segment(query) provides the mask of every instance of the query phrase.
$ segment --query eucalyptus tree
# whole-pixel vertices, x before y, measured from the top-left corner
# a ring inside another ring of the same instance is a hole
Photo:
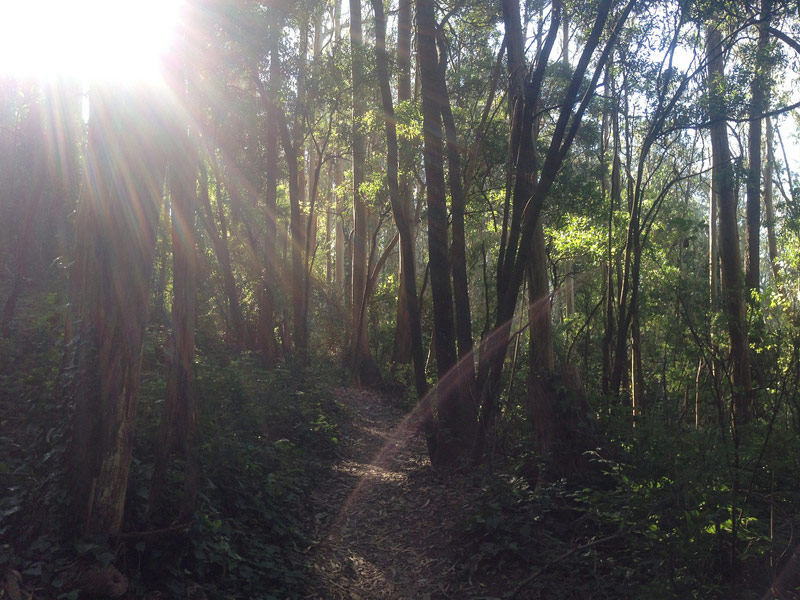
[[[376,71],[380,87],[387,142],[387,181],[394,220],[400,236],[400,270],[401,280],[398,293],[397,327],[408,328],[407,335],[410,340],[411,352],[417,393],[422,396],[426,393],[428,388],[425,370],[425,359],[422,339],[421,318],[417,295],[416,272],[414,246],[414,234],[410,207],[401,190],[398,173],[400,161],[397,131],[389,75],[389,63],[386,45],[386,23],[382,0],[373,0],[373,9],[375,14],[376,56]]]
[[[459,383],[454,316],[454,308],[448,252],[448,227],[444,165],[444,151],[442,119],[442,74],[439,68],[436,39],[437,26],[434,3],[430,0],[416,0],[417,43],[422,93],[422,107],[424,138],[424,157],[426,196],[428,216],[428,248],[434,323],[434,346],[438,379],[435,423],[428,433],[429,452],[433,463],[453,467],[463,458],[461,454],[471,439],[473,419],[470,398],[462,395]]]
[[[720,255],[723,309],[727,323],[730,345],[730,377],[736,422],[744,424],[750,419],[753,405],[749,346],[742,269],[737,220],[737,194],[734,184],[733,164],[729,145],[725,94],[724,51],[723,36],[718,24],[709,21],[706,33],[706,53],[708,68],[708,99],[713,170],[712,175],[712,193],[716,194],[718,203]]]
[[[367,294],[368,274],[367,254],[368,238],[367,232],[369,215],[362,188],[367,176],[366,133],[363,118],[367,100],[366,59],[363,37],[361,3],[356,0],[350,0],[350,41],[351,47],[352,105],[353,221],[351,275],[351,301],[352,333],[349,354],[349,362],[354,379],[364,385],[374,385],[381,380],[380,372],[369,347],[367,324],[367,303],[369,299]]]
[[[529,250],[542,209],[549,196],[565,158],[569,152],[607,61],[635,3],[631,2],[618,5],[610,0],[600,0],[591,15],[572,75],[564,90],[556,123],[549,138],[548,148],[544,154],[538,172],[530,172],[532,145],[527,140],[531,137],[534,118],[539,108],[547,65],[560,28],[563,6],[561,2],[553,2],[547,32],[531,66],[509,60],[510,78],[520,77],[519,72],[523,73],[520,99],[516,104],[512,119],[512,139],[521,140],[511,144],[515,173],[512,201],[503,232],[503,241],[498,270],[498,305],[494,330],[480,366],[479,377],[482,403],[481,424],[482,434],[476,449],[480,451],[485,438],[497,417],[499,388],[509,336],[509,329],[524,274],[530,259]],[[502,4],[509,56],[524,57],[524,42],[518,3],[506,0]],[[546,408],[552,405],[551,391],[542,386],[533,402],[539,402],[540,416],[553,427],[570,429],[570,425],[559,422],[557,415]],[[573,450],[580,454],[582,450],[576,447],[565,452],[571,456],[555,457],[566,472],[574,457]]]
[[[72,392],[75,405],[72,452],[72,496],[74,511],[89,532],[113,534],[121,530],[131,460],[141,377],[141,358],[147,315],[150,284],[166,162],[163,149],[168,146],[163,136],[166,131],[155,92],[151,89],[112,89],[96,86],[92,89],[87,149],[87,179],[77,214],[75,259],[71,284],[78,325],[78,340],[74,362],[78,369]]]
[[[167,83],[174,101],[165,121],[170,144],[167,150],[167,178],[171,216],[171,241],[173,258],[172,305],[172,343],[164,413],[159,432],[159,440],[151,485],[151,514],[164,514],[163,506],[155,506],[162,498],[168,458],[175,451],[185,460],[184,492],[177,518],[181,521],[191,517],[199,485],[198,461],[194,447],[196,422],[195,373],[195,330],[197,322],[197,273],[198,255],[196,229],[198,154],[196,147],[197,132],[190,125],[192,111],[186,88],[194,87],[194,74],[190,74],[187,58],[190,53],[187,39],[181,36],[167,70]]]

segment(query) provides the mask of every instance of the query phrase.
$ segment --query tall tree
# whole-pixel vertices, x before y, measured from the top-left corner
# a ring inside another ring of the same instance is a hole
[[[159,433],[159,442],[151,485],[151,511],[161,499],[169,456],[175,451],[185,459],[184,492],[178,517],[181,522],[191,516],[198,490],[198,460],[194,449],[196,416],[195,381],[195,330],[197,318],[197,253],[195,229],[195,212],[197,192],[197,152],[189,135],[189,101],[186,89],[188,80],[184,62],[187,53],[178,51],[174,57],[168,73],[172,97],[177,100],[172,107],[166,125],[169,129],[168,185],[171,210],[171,231],[173,262],[172,348],[165,406]]]
[[[352,334],[350,350],[350,365],[354,379],[363,385],[372,386],[380,382],[380,371],[372,356],[369,346],[367,327],[367,283],[368,209],[363,195],[362,186],[366,181],[366,136],[363,113],[367,96],[366,67],[366,55],[363,43],[361,3],[356,0],[350,0],[350,30],[353,100],[352,127],[353,183],[353,221],[351,274],[352,288],[351,312],[352,316]]]
[[[773,197],[774,149],[774,135],[772,123],[772,118],[766,117],[766,158],[764,166],[764,192],[763,192],[765,216],[765,225],[767,229],[768,254],[773,280],[778,278],[779,272],[777,256],[777,241],[775,231],[775,215]]]
[[[449,252],[452,269],[456,334],[460,376],[466,381],[472,381],[474,377],[474,360],[472,355],[473,343],[470,305],[467,273],[465,223],[466,195],[463,185],[461,161],[461,149],[446,80],[447,62],[447,48],[444,35],[440,28],[437,38],[439,57],[439,72],[438,77],[440,89],[438,95],[441,102],[442,120],[444,125],[448,167],[448,178],[451,200],[452,232],[452,241]]]
[[[72,459],[72,492],[75,511],[88,531],[114,534],[121,530],[130,467],[140,384],[141,360],[158,221],[165,167],[163,128],[153,90],[110,89],[97,85],[90,92],[91,111],[87,149],[87,178],[76,224],[76,261],[73,267],[73,301],[77,308],[80,342],[75,359],[78,371],[73,392],[75,407]]]
[[[274,331],[275,295],[275,283],[279,278],[279,267],[277,257],[277,205],[279,172],[278,161],[278,141],[279,137],[278,120],[273,102],[266,105],[266,129],[265,146],[266,160],[264,265],[259,323],[260,327],[259,335],[262,360],[267,367],[275,364],[278,352]],[[272,23],[269,28],[268,36],[269,70],[269,92],[273,98],[279,91],[281,78],[279,55],[280,47],[280,26],[276,23]]]
[[[288,159],[290,163],[296,163],[296,186],[290,187],[290,215],[292,270],[291,276],[292,286],[292,303],[293,337],[295,350],[301,358],[306,356],[308,340],[308,329],[305,287],[306,274],[305,261],[306,239],[306,215],[304,208],[307,197],[307,187],[305,149],[306,119],[307,114],[306,99],[307,74],[308,70],[308,16],[305,10],[299,10],[300,14],[297,87],[293,129],[294,139],[291,149],[284,144],[285,153],[293,152],[294,156]]]
[[[387,180],[394,219],[399,233],[400,241],[400,255],[402,283],[398,294],[406,295],[402,303],[407,314],[408,335],[410,339],[416,389],[419,395],[423,396],[427,391],[424,350],[422,340],[421,316],[417,298],[416,273],[414,250],[414,234],[409,207],[403,200],[399,184],[399,151],[393,104],[390,85],[388,53],[386,47],[386,24],[382,0],[372,0],[375,17],[376,51],[376,70],[380,87],[387,141]]]
[[[768,66],[768,51],[769,35],[768,31],[771,13],[771,0],[761,0],[760,17],[753,78],[751,84],[751,94],[749,110],[748,161],[746,184],[746,206],[745,287],[748,292],[759,291],[760,287],[761,187],[762,163],[761,156],[763,115],[768,105],[767,84],[769,79]]]
[[[416,0],[417,43],[422,94],[422,108],[424,139],[424,162],[427,206],[428,210],[428,244],[434,323],[434,341],[438,381],[435,425],[429,431],[429,450],[432,463],[444,467],[456,466],[463,458],[465,449],[471,441],[475,418],[474,406],[470,397],[462,395],[463,383],[458,373],[453,299],[448,254],[448,226],[444,169],[442,114],[442,85],[437,55],[435,7],[432,0]]]
[[[564,94],[560,112],[539,172],[533,187],[520,180],[525,167],[521,153],[512,154],[516,167],[514,197],[508,231],[502,240],[498,285],[498,307],[490,351],[483,353],[488,359],[480,365],[479,380],[483,405],[481,419],[482,434],[479,439],[484,441],[497,416],[499,386],[509,341],[509,331],[523,277],[528,265],[529,253],[537,221],[563,163],[572,145],[594,89],[621,29],[635,3],[630,1],[613,13],[614,24],[598,56],[594,55],[604,35],[608,21],[612,18],[612,0],[600,0],[595,16]],[[514,124],[513,136],[520,136],[524,139],[531,134],[534,110],[540,99],[545,70],[560,24],[562,4],[556,1],[550,16],[551,22],[546,39],[525,82],[522,107],[516,108],[512,120]],[[519,22],[519,6],[510,0],[503,0],[503,12],[510,57],[512,50],[512,31],[523,31]],[[585,78],[591,62],[596,66],[587,83]]]
[[[396,56],[397,64],[397,95],[399,103],[411,101],[411,49],[412,27],[412,0],[398,0],[397,46]],[[412,358],[410,317],[407,302],[409,293],[406,287],[406,278],[403,272],[403,261],[400,260],[399,285],[392,361],[398,363],[408,363]],[[411,237],[414,241],[416,225],[413,213],[412,190],[413,183],[412,170],[414,166],[414,156],[407,140],[404,136],[398,141],[399,167],[398,179],[400,199],[403,211],[408,217]]]
[[[26,268],[33,253],[33,245],[35,228],[40,216],[40,210],[45,192],[45,183],[48,177],[47,166],[47,157],[44,151],[45,130],[42,115],[42,99],[32,101],[29,109],[22,119],[19,132],[22,145],[21,159],[27,170],[26,177],[15,186],[24,208],[15,254],[12,286],[4,304],[0,321],[0,332],[4,338],[11,334],[11,325],[15,315],[17,303],[21,295],[26,277]]]
[[[727,322],[730,346],[731,381],[736,424],[745,424],[752,416],[752,390],[749,349],[744,292],[737,220],[737,196],[727,130],[726,85],[724,70],[724,48],[720,29],[714,23],[708,23],[706,35],[706,50],[708,69],[708,92],[713,171],[712,180],[712,192],[717,196],[719,216],[719,252],[720,256],[723,310]]]

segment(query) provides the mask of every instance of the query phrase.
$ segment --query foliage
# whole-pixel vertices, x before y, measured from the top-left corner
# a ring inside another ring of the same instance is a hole
[[[271,371],[262,370],[253,356],[229,362],[222,347],[199,349],[197,391],[198,395],[199,453],[203,481],[197,510],[190,523],[165,536],[132,535],[122,541],[100,537],[73,537],[80,524],[70,520],[63,476],[68,447],[69,421],[62,418],[64,403],[56,394],[60,347],[54,344],[53,320],[46,317],[26,325],[25,335],[2,344],[4,372],[2,389],[4,453],[0,457],[0,472],[5,490],[0,500],[0,530],[5,541],[0,548],[0,568],[19,569],[24,582],[36,581],[40,597],[72,598],[79,585],[75,564],[117,565],[130,580],[131,590],[140,596],[157,589],[171,597],[184,597],[188,589],[201,589],[209,597],[281,598],[294,595],[305,582],[303,549],[308,545],[304,531],[304,498],[337,453],[339,408],[327,390],[334,382],[325,363],[314,374],[291,365]],[[144,355],[145,370],[136,449],[128,495],[125,531],[144,532],[162,527],[164,515],[148,515],[149,481],[166,376],[161,356],[166,341],[162,328],[150,329]],[[182,461],[176,461],[167,478],[176,496],[167,500],[167,508],[177,505],[182,484]]]

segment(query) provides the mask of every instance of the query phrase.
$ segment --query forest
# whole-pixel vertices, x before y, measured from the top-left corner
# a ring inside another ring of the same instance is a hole
[[[800,599],[800,3],[790,0],[166,0],[134,18],[135,2],[119,2],[119,12],[66,8],[1,14],[11,43],[0,44],[0,142],[0,597],[15,600],[114,598],[173,599]],[[132,44],[124,57],[114,47],[123,38]]]

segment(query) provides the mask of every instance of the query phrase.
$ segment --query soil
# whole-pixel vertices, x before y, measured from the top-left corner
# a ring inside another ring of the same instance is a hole
[[[440,474],[433,470],[428,459],[424,440],[414,413],[407,415],[384,396],[373,391],[341,388],[334,392],[351,415],[342,440],[342,455],[332,477],[319,485],[311,499],[315,542],[308,552],[314,575],[309,583],[308,599],[374,600],[491,598],[489,591],[469,577],[459,563],[458,546],[460,520],[480,490],[472,486],[468,477]]]

